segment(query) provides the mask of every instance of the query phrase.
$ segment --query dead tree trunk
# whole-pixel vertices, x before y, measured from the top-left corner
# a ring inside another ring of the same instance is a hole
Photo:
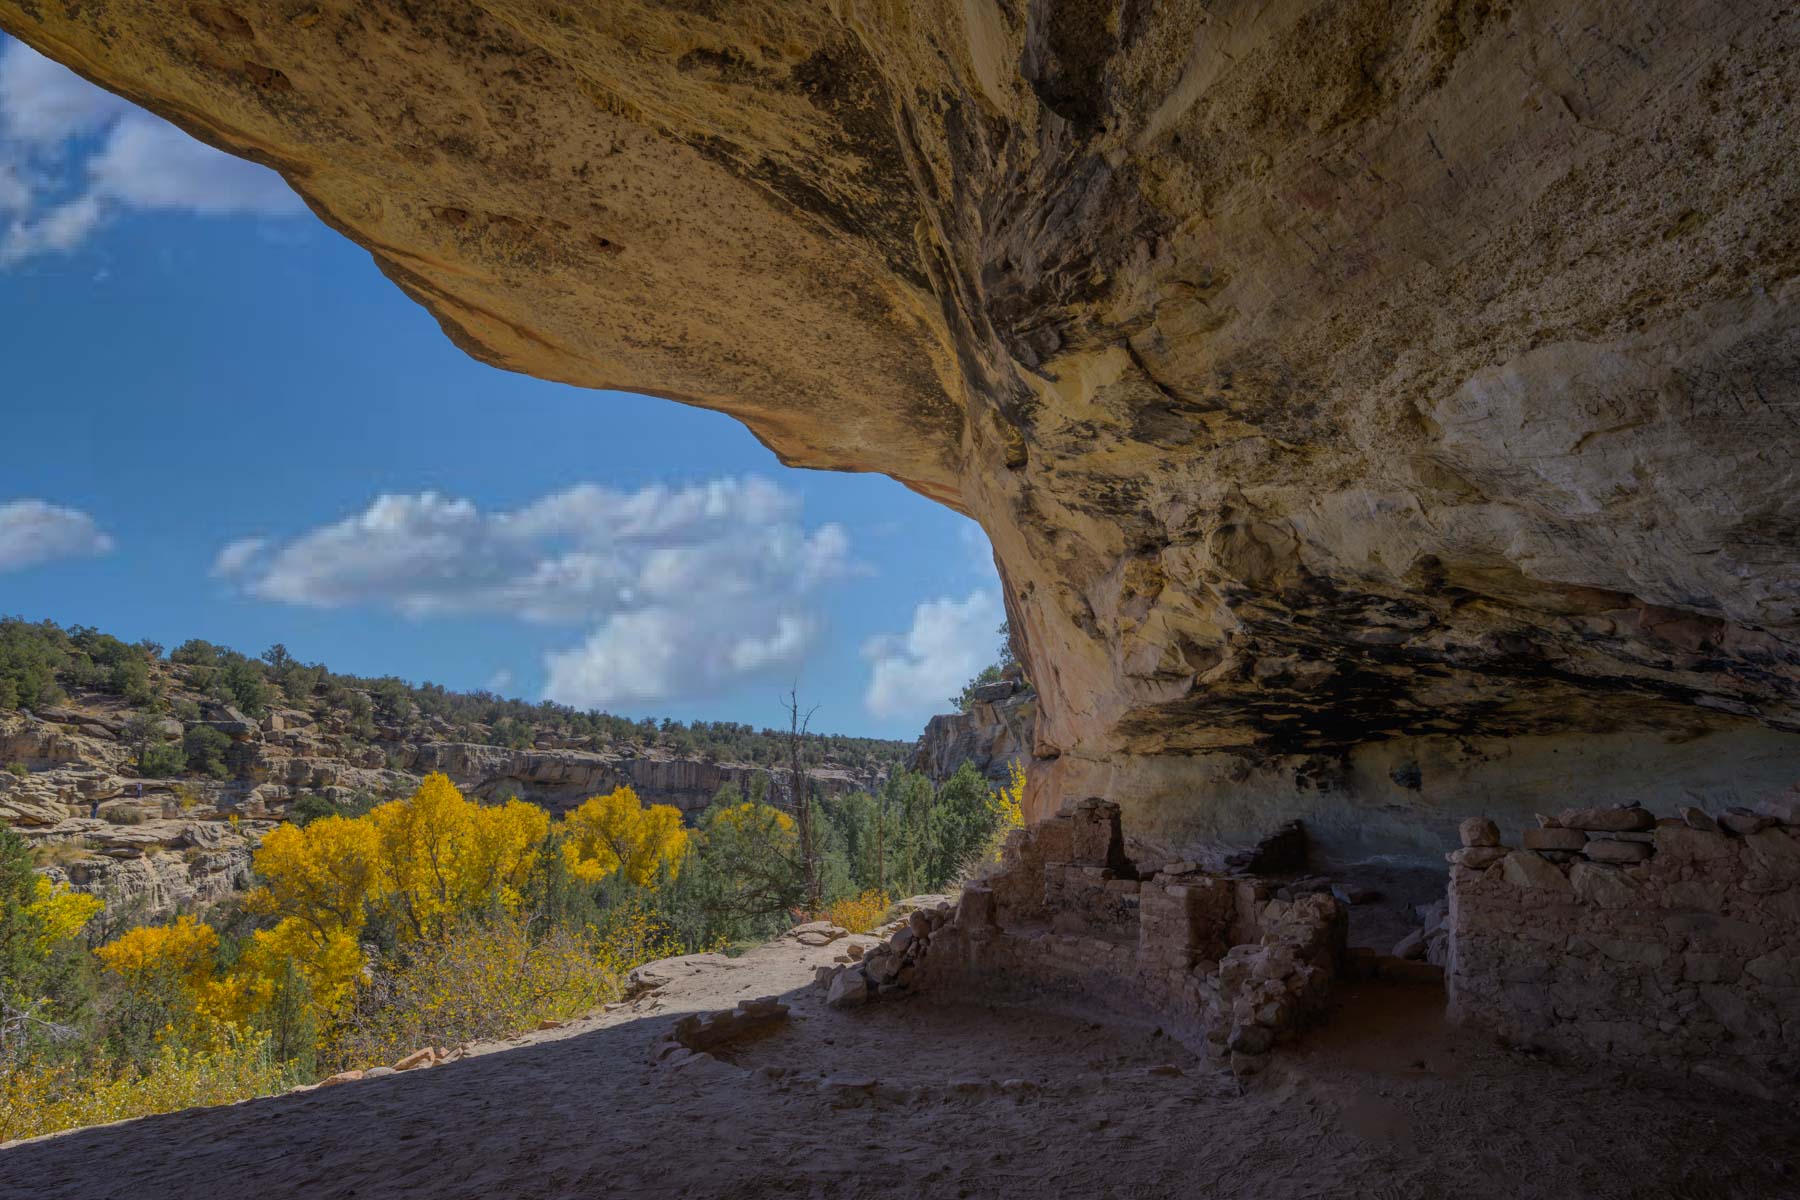
[[[796,689],[791,689],[787,706],[790,716],[790,785],[806,894],[806,905],[809,916],[818,914],[822,905],[814,815],[809,776],[804,769],[804,740],[816,707],[801,715]]]

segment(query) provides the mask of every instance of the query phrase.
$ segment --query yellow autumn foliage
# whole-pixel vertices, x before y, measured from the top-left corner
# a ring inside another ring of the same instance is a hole
[[[645,961],[680,953],[682,948],[642,906],[632,904],[610,913],[603,925],[576,929],[557,927],[534,937],[518,914],[458,918],[440,936],[415,945],[406,962],[359,994],[354,1011],[347,1015],[327,1051],[334,1066],[346,1068],[391,1063],[417,1047],[504,1037],[547,1021],[575,1017],[618,997],[623,974]]]
[[[797,836],[797,828],[794,819],[788,814],[770,805],[751,800],[719,809],[712,816],[709,827],[726,832],[747,833],[758,831],[773,835],[777,841],[790,836]]]
[[[648,886],[664,872],[671,880],[677,875],[690,838],[678,809],[668,805],[644,806],[632,788],[623,785],[607,795],[591,797],[563,819],[563,855],[574,878],[594,884],[618,873],[637,886]]]
[[[198,1048],[177,1044],[164,1045],[144,1069],[129,1068],[104,1077],[66,1065],[22,1063],[0,1068],[0,1141],[37,1136],[61,1130],[202,1106],[224,1104],[282,1091],[291,1081],[285,1068],[271,1059],[265,1036],[227,1032],[214,1044]]]
[[[96,951],[102,962],[134,987],[159,986],[166,981],[177,985],[191,994],[196,993],[213,978],[219,941],[217,933],[210,925],[195,921],[191,916],[183,915],[170,924],[136,927]]]
[[[99,1069],[26,1056],[0,1065],[0,1140],[201,1104],[223,1103],[280,1089],[293,1066],[273,1063],[269,1028],[294,1029],[292,974],[301,976],[319,1061],[372,1066],[424,1045],[510,1035],[545,1020],[574,1016],[616,996],[624,973],[642,962],[683,949],[641,899],[614,899],[596,924],[542,923],[524,904],[549,854],[587,883],[617,877],[644,888],[675,877],[690,838],[677,808],[643,805],[629,787],[591,798],[562,821],[516,798],[498,806],[469,801],[442,774],[433,774],[410,797],[380,805],[361,817],[327,816],[304,826],[283,823],[266,835],[253,860],[258,881],[245,907],[264,919],[224,967],[219,931],[190,916],[130,930],[94,952],[122,989],[155,1001],[158,1025],[141,1062]],[[76,935],[103,906],[99,900],[40,878],[30,906],[47,944]],[[792,840],[793,820],[763,806],[746,805],[738,817]],[[366,941],[389,947],[373,957]]]
[[[515,909],[551,824],[543,808],[514,799],[500,806],[488,806],[466,800],[444,774],[429,774],[413,797],[380,805],[363,818],[376,830],[378,844],[376,897],[395,908],[415,936],[427,936],[456,914],[492,904]]]
[[[855,897],[841,900],[829,906],[826,915],[831,922],[853,933],[866,933],[879,925],[892,904],[892,899],[883,891],[870,889]]]
[[[246,905],[258,913],[303,919],[322,941],[338,930],[356,932],[365,921],[365,905],[377,882],[378,831],[368,819],[330,816],[302,827],[287,823],[278,826],[265,837],[254,858],[254,868],[264,883],[246,897]]]
[[[47,953],[56,943],[75,936],[104,908],[104,902],[91,895],[75,891],[66,884],[53,884],[49,878],[39,875],[34,882],[34,899],[24,907],[25,914],[35,922],[40,930],[36,948],[40,954]]]
[[[984,858],[995,862],[999,861],[1006,838],[1013,831],[1024,827],[1022,804],[1025,783],[1025,774],[1017,759],[1008,763],[1008,780],[1005,786],[989,794],[989,807],[996,820],[996,827],[990,838]]]

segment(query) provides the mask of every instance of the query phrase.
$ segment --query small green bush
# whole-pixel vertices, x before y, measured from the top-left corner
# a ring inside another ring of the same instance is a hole
[[[187,756],[180,744],[158,743],[144,747],[139,757],[139,772],[147,778],[167,778],[178,774],[187,767]]]
[[[30,774],[30,770],[28,766],[22,762],[15,761],[7,764],[6,769],[10,774],[21,778],[26,777]]]
[[[230,737],[209,725],[192,725],[185,731],[182,746],[188,769],[217,778],[227,778],[226,755],[231,745]]]

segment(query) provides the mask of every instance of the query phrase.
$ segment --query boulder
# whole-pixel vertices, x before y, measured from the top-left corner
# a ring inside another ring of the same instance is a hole
[[[1556,892],[1568,891],[1570,887],[1568,878],[1558,867],[1532,850],[1520,850],[1509,853],[1502,863],[1503,877],[1508,883],[1520,888]]]
[[[1717,821],[1702,809],[1692,806],[1684,806],[1679,811],[1679,815],[1687,827],[1706,832],[1717,832],[1719,828]]]
[[[1730,832],[1746,836],[1760,832],[1777,824],[1777,819],[1773,816],[1742,807],[1730,807],[1718,816],[1718,823]]]
[[[839,971],[831,984],[826,1001],[829,1007],[840,1009],[856,1007],[866,1003],[870,997],[869,981],[862,970],[852,968]]]
[[[1459,833],[1461,844],[1465,847],[1497,847],[1501,845],[1501,837],[1498,825],[1489,818],[1477,816],[1464,819],[1460,824]]]
[[[1584,847],[1585,856],[1594,862],[1625,864],[1640,862],[1650,858],[1654,853],[1654,847],[1641,842],[1600,838],[1593,838]]]
[[[1637,804],[1597,808],[1565,809],[1558,818],[1564,828],[1603,832],[1627,832],[1652,830],[1656,825],[1655,816]]]
[[[1800,827],[1800,790],[1791,790],[1785,793],[1758,801],[1754,808],[1755,813],[1770,817],[1782,824],[1792,827]]]
[[[1449,853],[1446,857],[1449,862],[1473,870],[1484,870],[1505,857],[1509,851],[1503,846],[1476,846],[1463,848]]]
[[[1577,899],[1607,909],[1627,909],[1641,901],[1642,885],[1618,867],[1587,861],[1577,861],[1570,867],[1569,880]]]
[[[825,946],[848,935],[848,930],[827,921],[816,921],[797,926],[789,931],[788,936],[803,945],[816,948]]]
[[[417,1068],[430,1066],[434,1060],[434,1051],[430,1046],[415,1051],[392,1064],[394,1071],[403,1072]]]
[[[860,972],[852,971],[846,973],[866,973],[869,981],[878,985],[891,982],[897,977],[904,960],[890,949],[883,947],[866,955]]]
[[[1550,827],[1524,831],[1522,838],[1523,847],[1528,850],[1573,851],[1581,850],[1587,842],[1587,835],[1579,829],[1564,827]]]

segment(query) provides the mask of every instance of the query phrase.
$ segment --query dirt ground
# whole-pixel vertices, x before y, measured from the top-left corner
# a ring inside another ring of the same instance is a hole
[[[60,1135],[0,1151],[0,1197],[242,1198],[783,1197],[1190,1197],[1298,1200],[1305,1197],[1703,1200],[1710,1197],[1800,1198],[1800,1143],[1792,1110],[1700,1088],[1530,1057],[1443,1024],[1441,992],[1376,983],[1347,984],[1335,1016],[1244,1086],[1174,1043],[1151,1022],[1094,1005],[995,1008],[964,1000],[917,997],[841,1014],[824,1008],[811,972],[837,952],[778,942],[734,961],[706,955],[659,966],[667,984],[629,1006],[430,1070]],[[676,1015],[779,993],[794,1004],[786,1027],[675,1069],[651,1065],[654,1048]]]

